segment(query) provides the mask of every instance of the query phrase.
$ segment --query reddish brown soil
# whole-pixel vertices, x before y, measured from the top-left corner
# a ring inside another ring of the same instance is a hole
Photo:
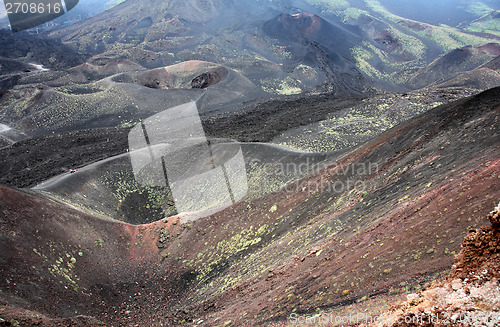
[[[301,35],[308,38],[315,34],[315,33],[321,29],[321,22],[320,17],[312,14],[306,13],[301,13],[291,16],[286,14],[282,14],[279,19],[281,24],[283,24],[284,29],[288,30],[292,30],[297,32]]]
[[[483,225],[483,218],[500,197],[500,151],[499,147],[500,87],[468,99],[440,107],[395,128],[334,162],[320,172],[301,181],[300,187],[286,189],[258,199],[241,202],[213,216],[183,226],[175,216],[149,225],[134,226],[101,219],[29,193],[0,187],[0,302],[9,319],[23,320],[27,309],[52,318],[67,318],[82,315],[94,317],[109,326],[173,326],[177,325],[236,326],[284,325],[291,313],[307,314],[351,304],[368,296],[405,293],[434,278],[435,274],[449,269],[467,231]],[[352,178],[364,181],[367,190],[338,192],[326,190],[308,192],[308,187],[318,182],[346,182]],[[342,169],[358,164],[377,164],[379,169],[365,175]],[[381,308],[376,306],[364,307],[361,301],[359,306],[367,312],[378,312]]]
[[[477,47],[477,50],[482,53],[488,54],[494,56],[500,56],[500,45],[497,43],[490,43]]]
[[[457,278],[463,280],[467,279],[469,283],[480,284],[484,283],[485,281],[500,280],[500,209],[497,209],[490,213],[487,217],[491,223],[491,227],[484,227],[480,229],[471,230],[462,243],[462,250],[456,259],[456,263],[451,272],[449,278],[450,281]]]
[[[459,326],[496,326],[500,318],[498,303],[500,299],[500,289],[498,285],[500,268],[500,206],[487,215],[492,226],[471,230],[462,243],[462,249],[455,259],[455,264],[446,279],[435,282],[417,294],[408,295],[408,301],[393,307],[390,314],[385,314],[395,323],[381,323],[376,326],[407,327]]]

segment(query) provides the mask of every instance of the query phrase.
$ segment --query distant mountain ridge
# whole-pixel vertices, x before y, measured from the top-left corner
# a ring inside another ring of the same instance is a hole
[[[449,51],[469,45],[477,46],[500,42],[500,31],[495,36],[494,14],[489,14],[477,20],[478,16],[470,12],[461,27],[436,26],[401,17],[391,12],[391,2],[370,0],[333,3],[326,1],[275,1],[261,0],[253,2],[246,2],[239,0],[172,0],[159,2],[151,0],[129,0],[99,15],[65,28],[54,31],[49,35],[61,40],[81,52],[93,55],[93,60],[130,59],[148,68],[155,68],[193,59],[222,63],[239,70],[253,81],[272,94],[293,94],[314,90],[328,90],[328,85],[337,85],[333,90],[345,89],[342,81],[347,80],[358,90],[365,90],[369,84],[356,75],[387,85],[421,87],[419,83],[410,82],[415,72]],[[305,52],[312,45],[328,52],[326,59],[313,58]],[[325,67],[331,65],[344,66],[348,62],[355,70],[325,72]],[[329,62],[318,65],[318,60]],[[300,49],[304,41],[309,42]]]
[[[477,47],[467,47],[456,49],[437,59],[430,64],[419,71],[415,75],[410,81],[410,85],[416,88],[424,87],[436,82],[445,82],[463,73],[469,72],[486,64],[500,56],[500,43],[490,43]]]

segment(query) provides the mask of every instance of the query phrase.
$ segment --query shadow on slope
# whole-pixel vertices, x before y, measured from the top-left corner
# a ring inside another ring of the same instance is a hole
[[[131,164],[130,154],[127,153],[95,163],[89,166],[80,168],[77,173],[65,173],[42,183],[33,189],[50,197],[79,208],[121,221],[137,225],[154,222],[177,214],[175,203],[169,187],[152,187],[138,183]],[[254,143],[244,143],[240,145],[242,149],[247,173],[248,189],[245,199],[255,198],[279,190],[288,184],[306,176],[318,170],[326,161],[336,157],[336,153],[313,154],[309,153],[303,153],[278,146]],[[206,164],[200,158],[195,162],[189,165],[195,169],[187,172],[189,178],[206,172]],[[224,145],[224,140],[211,140],[210,144]]]

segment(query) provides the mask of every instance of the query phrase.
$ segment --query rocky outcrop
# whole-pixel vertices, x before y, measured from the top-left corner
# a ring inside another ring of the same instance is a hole
[[[449,280],[460,279],[472,283],[482,284],[488,281],[500,279],[500,203],[499,206],[493,211],[487,217],[492,225],[491,227],[485,227],[475,230],[471,230],[462,243],[462,250],[456,258],[456,262],[449,276]]]
[[[499,285],[500,269],[500,203],[487,217],[493,226],[470,231],[462,243],[462,251],[454,258],[456,262],[446,280],[434,283],[430,286],[417,294],[411,294],[407,296],[407,301],[400,305],[393,307],[391,313],[378,326],[477,326],[498,326],[500,322],[500,289]]]

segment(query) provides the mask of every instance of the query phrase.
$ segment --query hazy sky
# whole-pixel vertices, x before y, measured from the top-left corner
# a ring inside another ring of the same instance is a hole
[[[108,7],[110,2],[117,3],[117,1],[103,0],[80,0],[76,8],[72,10],[73,16],[77,15],[76,16],[80,15],[84,16],[88,13],[93,14],[97,14],[103,11]],[[0,0],[0,29],[8,28],[9,24],[7,17],[6,11],[5,9],[4,0]]]
[[[0,18],[4,17],[6,14],[5,8],[3,0],[0,0]]]
[[[106,3],[111,2],[108,0],[80,0],[78,5],[83,5],[81,4],[88,6],[94,4],[96,4],[101,6]],[[5,15],[6,17],[6,12],[3,0],[0,0],[0,18],[3,18]]]
[[[433,16],[437,16],[434,20],[439,21],[439,17],[443,16],[443,12],[447,12],[448,21],[452,18],[461,22],[462,17],[459,17],[464,14],[464,9],[459,9],[473,4],[476,8],[481,8],[481,2],[486,4],[494,9],[500,9],[498,0],[378,0],[383,4],[390,5],[395,14],[403,15],[403,17],[408,16],[414,19],[425,21],[429,20],[428,23],[437,23],[433,21]],[[109,3],[119,1],[107,0],[81,0],[76,8],[76,14],[80,14],[91,13],[96,14],[104,10]],[[5,19],[6,13],[4,4],[4,0],[0,0],[0,28],[6,28],[7,20]],[[449,23],[447,20],[439,23]],[[429,10],[425,10],[427,6]]]

